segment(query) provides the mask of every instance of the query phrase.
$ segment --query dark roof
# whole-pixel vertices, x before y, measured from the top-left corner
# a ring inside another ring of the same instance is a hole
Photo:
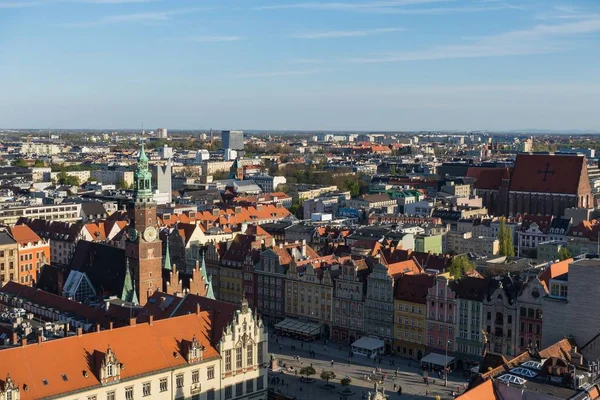
[[[12,238],[8,232],[4,231],[0,231],[0,245],[16,245],[16,241]]]
[[[98,296],[109,295],[120,295],[122,291],[125,275],[125,267],[126,263],[125,250],[97,242],[90,242],[81,240],[78,243],[70,265],[70,269],[85,272],[92,283]]]
[[[510,179],[510,172],[508,168],[494,168],[474,167],[470,167],[467,172],[467,176],[475,179],[474,188],[484,190],[497,190],[501,187],[503,179]]]
[[[17,221],[16,225],[26,225],[42,238],[46,239],[66,241],[72,242],[76,240],[84,225],[82,222],[71,223],[58,221],[53,221],[38,219],[33,219],[22,217]]]
[[[483,301],[487,293],[489,282],[487,279],[483,279],[474,277],[464,277],[460,279],[450,282],[450,287],[456,294],[456,298],[477,301]]]
[[[518,154],[515,163],[514,171],[510,186],[510,191],[575,194],[579,194],[580,183],[586,185],[589,191],[589,181],[587,176],[582,177],[587,170],[584,157],[573,155],[526,154]]]
[[[62,296],[62,291],[60,290],[64,285],[69,275],[70,270],[56,266],[45,264],[42,268],[36,284],[37,288],[45,291],[51,293]]]
[[[432,212],[432,217],[439,218],[446,221],[458,221],[461,217],[461,212],[459,211],[437,209]]]
[[[236,311],[241,307],[239,305],[212,299],[192,294],[188,294],[182,298],[170,295],[160,292],[155,292],[149,299],[148,303],[144,307],[138,317],[138,322],[143,322],[148,320],[148,316],[152,315],[155,320],[195,313],[198,304],[202,311],[208,311],[210,314],[209,322],[210,326],[210,331],[208,335],[212,345],[217,345],[223,334],[223,329],[230,324]]]
[[[104,206],[101,202],[84,202],[81,204],[81,208],[84,214],[88,216],[91,215],[103,215],[107,214],[107,212]]]
[[[434,285],[435,279],[434,275],[420,274],[413,275],[409,274],[404,274],[396,282],[395,292],[394,295],[396,300],[406,301],[414,303],[426,304],[426,297],[428,293],[428,289]]]

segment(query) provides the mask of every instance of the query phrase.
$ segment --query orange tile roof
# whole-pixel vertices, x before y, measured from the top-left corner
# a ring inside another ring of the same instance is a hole
[[[93,239],[98,240],[102,240],[106,239],[106,235],[104,229],[104,223],[98,223],[100,224],[93,223],[89,223],[85,225],[85,229],[89,232]]]
[[[36,242],[42,239],[30,228],[26,225],[17,225],[10,228],[11,234],[12,236],[18,244],[23,245],[30,243]]]
[[[497,400],[498,398],[495,393],[493,385],[493,381],[491,379],[486,381],[481,384],[457,397],[456,400]]]
[[[152,326],[146,323],[49,341],[0,351],[0,377],[4,378],[9,374],[13,381],[20,386],[20,400],[43,398],[96,387],[100,385],[94,358],[99,354],[103,356],[109,346],[125,368],[121,370],[121,381],[134,378],[150,372],[176,368],[187,364],[181,342],[192,340],[194,335],[205,348],[203,356],[205,360],[218,356],[218,352],[210,343],[208,336],[209,329],[208,322],[209,312],[201,312],[153,322]],[[62,378],[63,374],[67,376],[67,381]]]
[[[549,288],[549,281],[554,278],[561,275],[567,273],[569,268],[569,264],[573,262],[572,257],[563,261],[558,262],[551,265],[544,270],[539,277],[540,281],[544,282],[548,290]]]
[[[398,278],[404,274],[418,274],[423,272],[413,259],[409,260],[391,264],[388,265],[388,274],[395,279]]]

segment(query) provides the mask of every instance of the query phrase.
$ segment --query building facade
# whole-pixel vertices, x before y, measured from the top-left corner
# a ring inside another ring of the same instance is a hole
[[[519,353],[532,349],[540,350],[542,342],[543,312],[543,299],[548,293],[544,284],[536,276],[527,281],[517,297],[517,306],[519,310],[517,318],[517,324],[519,328],[519,336],[518,343]]]
[[[332,336],[333,340],[351,344],[357,339],[361,337],[364,331],[364,324],[365,286],[366,288],[365,279],[368,274],[368,268],[364,261],[357,261],[349,260],[340,265],[340,272],[334,280],[333,305],[333,332]]]
[[[511,357],[517,354],[518,350],[517,344],[518,330],[517,319],[518,313],[516,301],[516,297],[520,287],[520,283],[513,281],[512,278],[508,277],[491,280],[488,291],[488,295],[484,300],[483,306],[485,330],[487,336],[488,350],[491,352]]]
[[[18,244],[10,234],[8,230],[0,230],[0,287],[3,287],[8,281],[19,282],[18,253]]]
[[[416,275],[403,275],[396,284],[394,299],[395,300],[394,311],[395,334],[394,345],[394,352],[408,358],[419,360],[426,355],[426,319],[427,299],[428,289],[432,287],[434,283],[434,277],[426,274],[420,274]]]
[[[394,281],[388,270],[387,266],[380,263],[374,266],[372,271],[367,280],[367,287],[365,303],[365,320],[364,322],[366,335],[377,337],[385,342],[386,346],[386,352],[391,352],[393,344],[394,334]]]
[[[438,275],[435,279],[434,285],[428,289],[427,300],[427,348],[428,352],[434,352],[439,354],[443,354],[447,351],[449,355],[454,354],[455,348],[455,338],[457,314],[457,302],[456,295],[450,286],[450,281],[448,277],[443,275]]]
[[[17,251],[18,261],[18,269],[19,283],[32,287],[37,280],[42,266],[50,260],[50,246],[47,240],[41,238],[26,225],[18,225],[10,228],[11,235],[18,245]]]

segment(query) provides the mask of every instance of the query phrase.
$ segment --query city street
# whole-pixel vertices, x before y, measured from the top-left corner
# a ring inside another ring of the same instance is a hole
[[[373,372],[380,379],[385,375],[384,384],[385,390],[390,399],[400,398],[409,400],[418,399],[435,399],[437,395],[442,399],[452,399],[452,390],[459,388],[462,394],[464,385],[469,382],[458,373],[450,373],[448,386],[444,388],[444,380],[439,378],[436,373],[431,373],[429,385],[425,385],[418,362],[395,356],[384,356],[382,363],[375,364],[373,360],[360,356],[354,356],[349,360],[349,347],[333,343],[324,344],[323,340],[310,343],[303,343],[297,340],[270,335],[269,344],[269,352],[286,366],[279,371],[270,373],[269,387],[286,395],[302,399],[344,399],[340,393],[343,388],[339,381],[347,376],[352,380],[349,388],[355,393],[347,399],[366,399],[369,392],[374,393]],[[300,369],[311,365],[315,369],[314,382],[307,383],[301,382]],[[321,387],[326,383],[319,377],[323,370],[333,371],[336,377],[329,382],[335,384],[335,389],[329,390]],[[394,390],[394,384],[402,387],[402,396],[397,393],[398,386]],[[314,358],[310,358],[310,349],[314,352]],[[381,368],[380,373],[375,368]],[[398,374],[394,373],[398,369]]]

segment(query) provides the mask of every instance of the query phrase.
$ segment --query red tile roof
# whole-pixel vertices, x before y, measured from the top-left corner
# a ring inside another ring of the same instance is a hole
[[[589,191],[589,180],[587,176],[587,167],[585,161],[585,157],[570,155],[523,154],[518,154],[515,163],[513,175],[510,186],[510,191],[549,193],[578,194],[580,189]]]
[[[7,349],[0,351],[0,377],[4,378],[9,374],[13,381],[20,386],[20,400],[44,398],[100,386],[98,374],[97,357],[103,357],[109,346],[125,367],[121,371],[121,381],[156,371],[178,368],[187,364],[181,342],[191,342],[194,335],[205,348],[203,358],[208,359],[218,357],[217,350],[212,346],[208,337],[210,316],[208,312],[200,312],[155,322],[151,325],[146,323],[49,341],[37,344]],[[65,374],[67,379],[62,379]]]
[[[491,380],[487,380],[481,384],[457,397],[456,400],[497,400],[498,398],[495,393],[493,385],[493,381]]]
[[[18,244],[22,245],[26,245],[28,243],[32,243],[40,241],[41,239],[33,230],[26,225],[17,225],[10,228],[11,233],[12,237],[16,240]]]
[[[510,172],[508,168],[493,168],[473,167],[469,167],[467,173],[467,177],[471,177],[476,179],[474,186],[475,189],[492,190],[498,190],[501,185],[503,179],[510,179]]]
[[[569,264],[573,262],[573,258],[570,258],[553,264],[548,267],[540,274],[539,279],[545,284],[547,289],[549,290],[549,281],[555,278],[568,272],[569,268]]]

